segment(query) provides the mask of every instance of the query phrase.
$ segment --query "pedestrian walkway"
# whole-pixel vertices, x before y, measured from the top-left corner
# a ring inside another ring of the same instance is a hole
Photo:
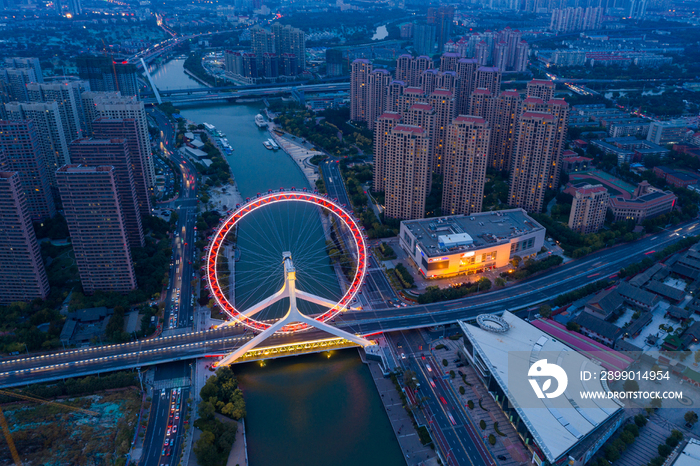
[[[520,438],[508,420],[500,407],[486,389],[471,366],[457,367],[459,356],[458,352],[462,345],[461,340],[452,340],[446,338],[436,340],[431,343],[431,351],[434,357],[446,373],[455,372],[455,378],[449,378],[450,386],[456,398],[460,400],[460,406],[470,420],[476,432],[480,433],[486,440],[491,433],[496,437],[496,444],[492,446],[485,441],[485,444],[493,457],[506,456],[507,460],[499,460],[500,466],[512,466],[529,461],[530,457]],[[481,419],[485,422],[487,428],[482,430],[480,426]],[[446,349],[435,350],[435,346],[444,345]],[[469,408],[468,403],[471,399],[474,409]],[[460,395],[460,387],[464,387],[464,395]],[[447,366],[442,365],[443,360],[447,361]],[[498,423],[498,431],[496,431],[495,423]],[[460,376],[460,371],[465,377]]]
[[[383,404],[408,466],[424,466],[437,464],[437,457],[435,451],[430,447],[421,443],[418,434],[413,426],[411,417],[404,408],[396,387],[390,378],[384,377],[378,364],[374,362],[369,362],[368,366],[381,397]]]
[[[651,420],[644,427],[640,428],[640,435],[633,444],[628,446],[619,459],[615,463],[616,466],[634,466],[646,464],[658,455],[658,445],[665,443],[667,437],[671,435],[671,431]]]
[[[248,464],[246,439],[245,436],[245,424],[244,420],[236,421],[237,425],[236,439],[229,455],[227,463],[227,466],[247,466]]]
[[[189,377],[182,377],[180,378],[168,379],[164,380],[154,381],[153,383],[153,387],[155,390],[159,390],[176,388],[185,387],[189,386],[191,382]]]

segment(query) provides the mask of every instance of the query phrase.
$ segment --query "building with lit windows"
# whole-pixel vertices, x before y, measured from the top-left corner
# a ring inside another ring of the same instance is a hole
[[[407,253],[422,275],[428,278],[440,278],[462,274],[480,273],[486,270],[506,266],[513,257],[517,255],[523,259],[537,254],[543,245],[546,233],[545,228],[533,219],[522,209],[505,210],[416,220],[401,221],[399,237],[400,245]]]

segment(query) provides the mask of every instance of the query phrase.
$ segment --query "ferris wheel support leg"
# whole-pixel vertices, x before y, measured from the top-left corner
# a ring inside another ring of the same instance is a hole
[[[313,327],[331,334],[338,337],[351,341],[363,347],[373,345],[373,342],[362,337],[350,333],[320,321],[308,317],[302,314],[302,318],[299,320]]]
[[[217,367],[229,365],[236,361],[240,357],[244,355],[248,351],[259,345],[287,323],[284,318],[277,322],[247,342],[242,346],[222,359],[217,365]]]

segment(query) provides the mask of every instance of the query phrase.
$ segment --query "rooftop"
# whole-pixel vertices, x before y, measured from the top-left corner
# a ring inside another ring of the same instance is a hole
[[[417,239],[423,253],[430,257],[438,256],[450,252],[466,251],[478,249],[491,245],[495,245],[510,242],[511,238],[545,229],[521,209],[512,209],[493,212],[485,212],[473,214],[403,221],[402,223]],[[457,235],[467,233],[474,241],[469,245],[461,246],[448,249],[440,249],[438,245],[440,236]]]
[[[474,346],[474,350],[481,358],[492,375],[506,394],[513,407],[518,413],[548,460],[553,463],[581,442],[623,408],[614,400],[603,399],[594,401],[581,399],[579,393],[586,391],[608,391],[599,380],[582,381],[578,378],[569,377],[567,395],[554,398],[538,399],[532,390],[527,390],[527,371],[534,362],[532,358],[542,358],[545,354],[565,359],[566,366],[598,373],[603,369],[600,365],[538,329],[506,311],[502,317],[511,328],[503,333],[495,333],[460,321],[460,326]],[[522,376],[516,368],[522,370]]]

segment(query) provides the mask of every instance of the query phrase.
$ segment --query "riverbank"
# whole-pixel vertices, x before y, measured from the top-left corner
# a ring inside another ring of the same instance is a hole
[[[276,127],[271,121],[269,124],[269,132],[271,136],[282,149],[286,153],[290,156],[307,179],[311,188],[315,188],[317,179],[319,179],[318,168],[310,163],[309,160],[316,155],[322,154],[322,152],[314,151],[308,149],[297,143],[277,134],[274,130]]]

